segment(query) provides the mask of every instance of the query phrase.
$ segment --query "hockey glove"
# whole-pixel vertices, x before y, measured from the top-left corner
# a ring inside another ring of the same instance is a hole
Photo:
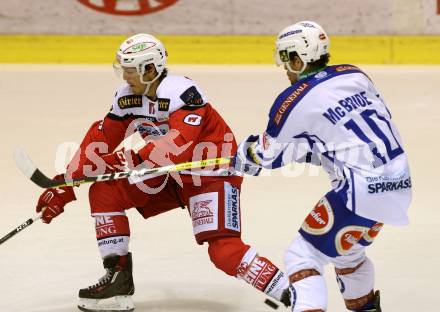
[[[259,139],[259,136],[250,135],[246,140],[239,144],[236,154],[231,161],[231,166],[234,171],[242,172],[249,175],[257,176],[260,174],[262,167],[259,162],[255,154],[256,153],[254,148],[257,143]]]
[[[132,150],[125,150],[123,147],[122,149],[110,154],[106,154],[100,157],[105,161],[106,167],[106,172],[110,173],[117,172],[125,171],[129,169],[133,169],[143,162],[139,155]]]
[[[77,200],[72,187],[68,186],[57,189],[50,188],[44,191],[39,199],[35,210],[39,213],[43,210],[42,217],[42,222],[49,224],[52,220],[63,212],[64,212],[64,206],[68,203]],[[61,175],[55,177],[55,180],[57,177],[61,177]]]

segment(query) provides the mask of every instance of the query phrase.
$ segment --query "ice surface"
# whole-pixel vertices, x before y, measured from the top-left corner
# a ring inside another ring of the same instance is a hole
[[[440,279],[440,250],[436,238],[440,236],[440,212],[435,195],[438,191],[438,165],[440,122],[440,67],[396,66],[363,66],[387,101],[408,152],[414,183],[414,201],[410,209],[411,226],[401,228],[386,226],[368,252],[376,267],[376,287],[381,290],[384,311],[437,311],[438,283]],[[1,119],[0,128],[0,210],[0,236],[4,235],[34,214],[34,207],[41,190],[27,179],[15,166],[12,153],[16,146],[22,145],[42,171],[55,175],[65,160],[60,150],[79,142],[91,123],[103,117],[110,107],[117,82],[111,67],[91,66],[0,65],[0,82]],[[210,263],[206,246],[198,246],[194,240],[190,221],[185,211],[178,209],[145,222],[135,210],[128,211],[131,223],[136,293],[133,298],[138,311],[159,312],[247,312],[272,311],[263,302],[265,297],[243,282],[235,280],[219,271]],[[48,226],[38,222],[0,246],[0,311],[29,312],[76,312],[78,289],[93,284],[103,273],[95,241],[93,221],[88,214],[87,185],[78,191],[78,201],[68,206],[65,213]],[[283,253],[308,212],[329,187],[325,174],[303,166],[296,166],[290,177],[284,177],[279,170],[268,176],[245,179],[242,197],[243,239],[279,265],[283,265]],[[288,85],[283,70],[274,66],[201,66],[170,66],[171,72],[186,75],[196,80],[205,91],[212,104],[222,113],[240,140],[264,129],[268,110],[277,94]],[[327,274],[329,293],[329,311],[344,311],[343,301],[339,293],[332,268],[328,267]]]

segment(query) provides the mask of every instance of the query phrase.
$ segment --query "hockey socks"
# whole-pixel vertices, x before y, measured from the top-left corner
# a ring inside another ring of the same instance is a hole
[[[266,258],[259,256],[254,248],[250,248],[245,254],[241,261],[238,271],[237,277],[245,281],[249,284],[273,298],[284,303],[286,305],[290,305],[290,299],[285,297],[286,293],[282,293],[288,288],[289,284],[286,276],[279,268]]]
[[[289,284],[287,278],[283,272],[269,260],[263,257],[258,256],[256,250],[248,245],[244,244],[240,238],[236,237],[228,237],[209,241],[209,245],[208,252],[211,260],[217,268],[229,275],[245,281],[257,289],[287,306],[290,305],[290,301],[289,294],[287,290]]]
[[[363,311],[364,306],[373,301],[374,297],[373,287],[374,289],[374,267],[372,262],[366,256],[365,260],[356,266],[351,268],[335,268],[337,278],[341,293],[345,301],[346,306],[348,310],[357,311]]]
[[[111,255],[117,255],[122,256],[128,254],[130,232],[128,219],[124,213],[115,212],[117,213],[112,213],[94,214],[95,222],[96,235],[99,250],[103,259]]]

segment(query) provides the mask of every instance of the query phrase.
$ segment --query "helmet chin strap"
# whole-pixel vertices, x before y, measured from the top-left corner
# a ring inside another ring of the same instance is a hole
[[[307,64],[306,62],[303,62],[303,64],[302,68],[298,71],[292,69],[290,65],[290,62],[285,62],[285,64],[288,70],[289,71],[298,75],[298,77],[303,73],[306,68]]]
[[[149,91],[152,84],[154,82],[160,77],[161,73],[158,73],[156,76],[156,77],[149,81],[145,81],[143,80],[143,76],[144,75],[140,76],[140,79],[141,83],[147,85],[146,89],[144,93],[145,96],[147,96],[148,91]]]

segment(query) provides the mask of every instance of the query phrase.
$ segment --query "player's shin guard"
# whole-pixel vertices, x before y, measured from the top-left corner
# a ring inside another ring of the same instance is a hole
[[[363,262],[352,268],[335,268],[337,279],[341,293],[345,301],[345,304],[348,310],[355,311],[380,311],[379,296],[378,292],[375,294],[373,290],[374,284],[374,267],[371,261],[367,257]],[[375,300],[377,306],[375,308]]]
[[[289,284],[286,275],[276,266],[272,262],[266,258],[258,256],[256,249],[250,248],[244,255],[242,259],[238,270],[237,277],[247,282],[257,289],[263,292],[269,296],[283,303],[286,307],[290,305],[290,294],[287,289]]]
[[[134,294],[134,286],[132,274],[132,257],[130,252],[126,256],[113,256],[105,258],[103,262],[104,267],[106,270],[106,274],[95,284],[86,288],[80,289],[79,294],[80,302],[79,300],[78,308],[83,311],[92,312],[102,311],[123,312],[134,311],[134,305],[130,296]]]

